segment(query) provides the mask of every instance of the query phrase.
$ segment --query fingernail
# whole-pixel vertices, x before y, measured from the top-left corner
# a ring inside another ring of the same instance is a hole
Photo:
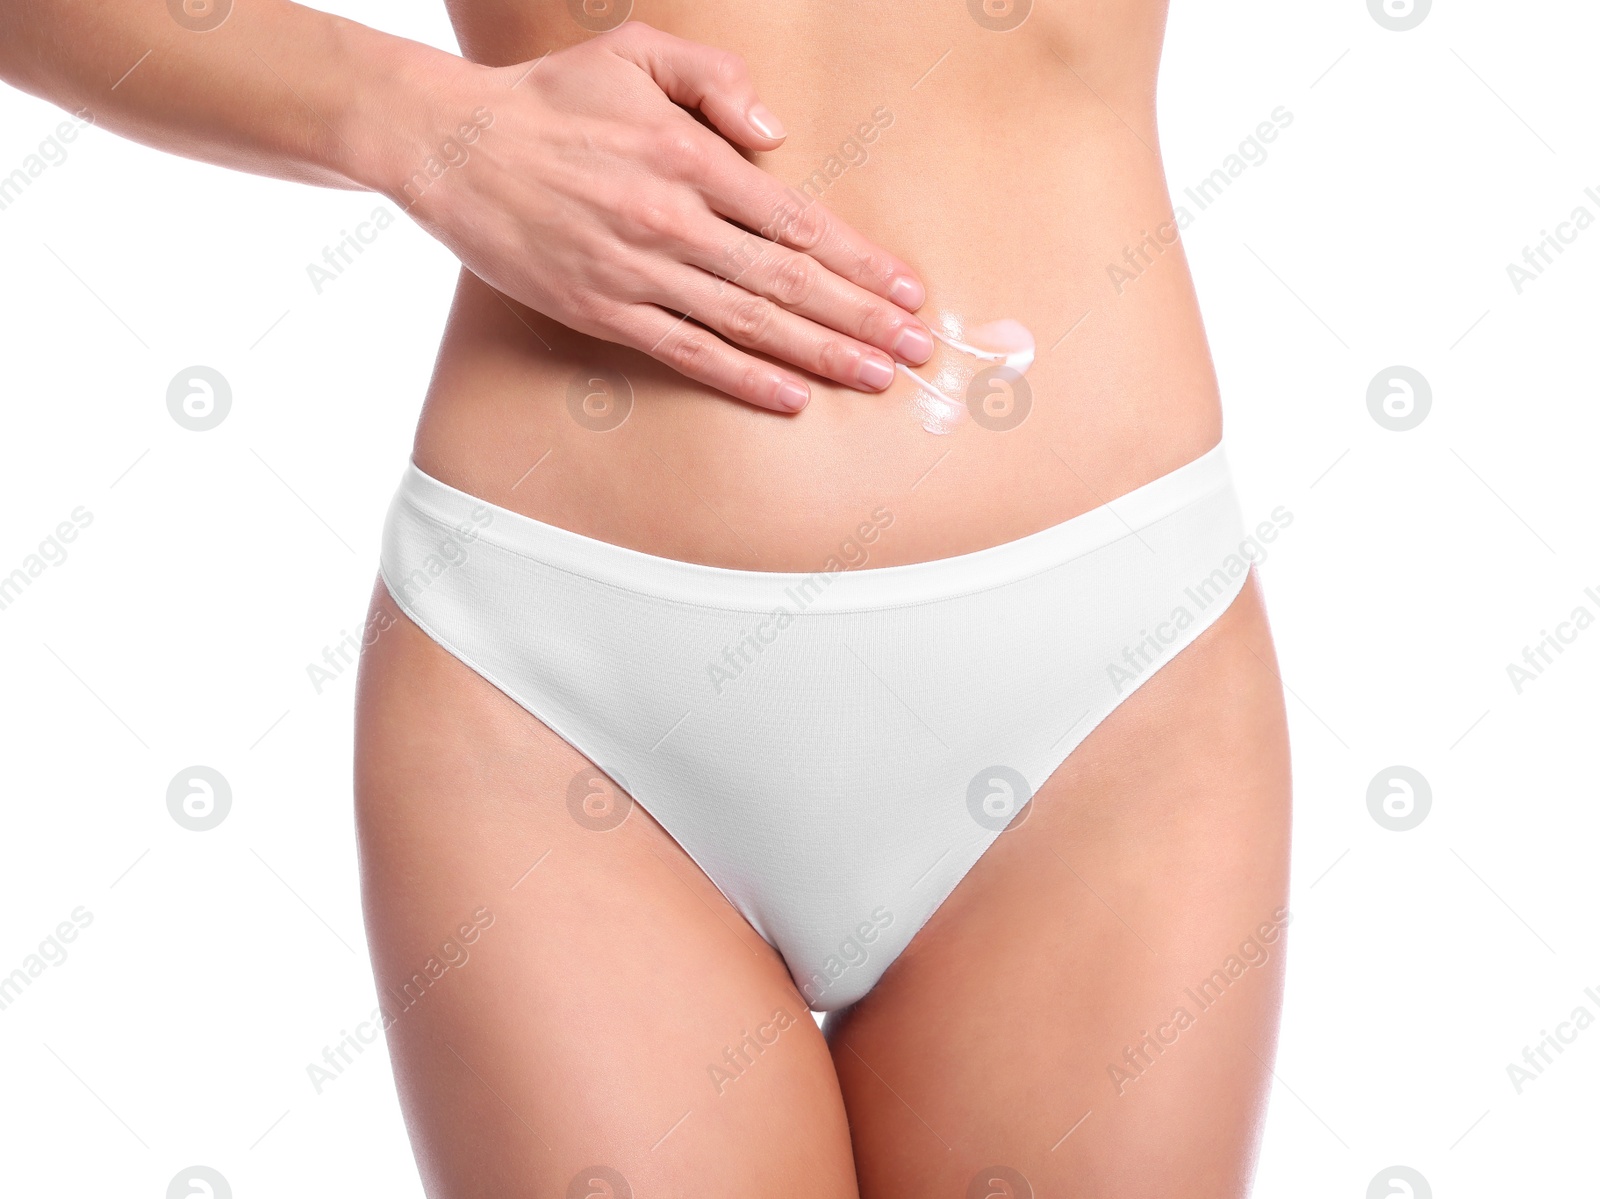
[[[890,385],[894,378],[894,368],[887,360],[873,356],[866,356],[862,361],[858,371],[858,379],[865,386],[874,390],[882,390]]]
[[[915,365],[919,365],[927,361],[933,354],[933,344],[931,336],[920,327],[905,326],[897,335],[893,344],[893,350],[896,355],[906,361]]]
[[[908,276],[897,276],[888,289],[889,298],[897,304],[909,310],[920,308],[926,299],[925,288],[914,279]]]
[[[776,140],[786,137],[786,130],[776,116],[763,104],[757,103],[747,113],[748,120],[763,137]]]
[[[777,398],[780,405],[791,411],[797,411],[804,407],[809,398],[809,390],[801,384],[791,380],[786,380],[780,386]]]

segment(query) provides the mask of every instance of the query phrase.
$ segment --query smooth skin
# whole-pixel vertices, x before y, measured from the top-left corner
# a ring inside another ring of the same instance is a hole
[[[1270,1080],[1287,936],[1257,932],[1286,913],[1289,773],[1282,695],[1257,585],[1252,581],[1219,621],[1129,698],[1071,756],[862,1001],[816,1028],[779,958],[645,811],[605,784],[579,754],[406,620],[379,586],[359,678],[357,793],[368,931],[380,988],[392,996],[469,913],[486,906],[493,917],[465,964],[396,1016],[388,1035],[408,1123],[430,1197],[618,1195],[621,1191],[567,1189],[589,1166],[615,1169],[637,1196],[912,1199],[1028,1196],[1012,1179],[968,1190],[988,1166],[1018,1171],[1037,1196],[1226,1199],[1247,1194]],[[1195,1020],[1142,1069],[1123,1054],[1183,1006]],[[1188,995],[1250,942],[1248,969],[1205,1011]],[[627,813],[615,828],[594,829],[571,813],[573,778],[595,813]],[[770,1047],[739,1046],[765,1025]]]
[[[204,160],[301,182],[382,192],[465,263],[414,445],[416,464],[447,483],[540,520],[647,553],[736,569],[815,571],[879,504],[895,517],[866,564],[884,566],[967,553],[1065,521],[1199,456],[1222,435],[1218,389],[1160,158],[1154,100],[1165,0],[1034,0],[1024,24],[996,30],[1012,6],[958,2],[635,0],[632,23],[597,35],[564,0],[448,0],[464,58],[277,0],[238,0],[220,27],[197,33],[156,1],[0,0],[0,77],[134,139]],[[429,1197],[921,1198],[1247,1196],[1270,1079],[1286,950],[1289,773],[1282,693],[1258,587],[1253,582],[1220,620],[1094,730],[862,1001],[816,1028],[780,960],[646,812],[596,779],[581,756],[375,595],[358,690],[355,797],[368,935],[403,1109]],[[1018,319],[1039,338],[1026,419],[999,434],[974,422],[935,438],[910,417],[915,385],[878,382],[890,361],[963,375],[926,329]],[[583,419],[568,404],[575,383],[626,417],[617,425]],[[1189,996],[1220,970],[1226,991],[1204,1007]]]

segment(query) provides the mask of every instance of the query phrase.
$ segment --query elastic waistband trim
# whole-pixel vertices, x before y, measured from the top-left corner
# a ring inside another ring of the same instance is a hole
[[[662,557],[601,541],[500,507],[441,482],[409,461],[394,502],[441,526],[468,532],[463,541],[480,540],[555,568],[636,593],[702,606],[760,611],[788,610],[843,611],[901,606],[980,591],[1047,570],[1125,538],[1232,485],[1222,442],[1200,457],[1105,504],[1040,532],[967,554],[904,565],[823,570],[808,573],[751,571],[710,566]],[[386,537],[386,556],[394,539]]]

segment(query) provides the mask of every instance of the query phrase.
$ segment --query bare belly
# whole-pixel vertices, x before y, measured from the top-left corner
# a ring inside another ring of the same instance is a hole
[[[851,564],[887,565],[959,554],[1029,534],[1096,506],[1201,454],[1221,436],[1216,382],[1157,151],[1153,94],[1166,6],[1158,0],[1058,0],[1008,32],[985,27],[966,4],[889,0],[871,5],[799,0],[773,5],[638,2],[633,18],[746,56],[759,92],[790,130],[783,148],[752,160],[779,179],[803,190],[919,271],[929,295],[920,317],[946,337],[933,361],[874,396],[812,379],[812,403],[795,416],[756,410],[682,378],[640,353],[577,334],[503,297],[464,271],[416,438],[415,461],[428,473],[490,501],[598,539],[665,556],[739,569],[811,571],[846,549]],[[490,64],[523,61],[586,36],[561,0],[516,5],[458,0],[451,7],[464,52]],[[1031,338],[1033,353],[1019,379],[978,351]]]

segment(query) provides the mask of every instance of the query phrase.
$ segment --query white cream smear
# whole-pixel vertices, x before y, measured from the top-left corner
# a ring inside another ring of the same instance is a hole
[[[947,314],[942,319],[946,332],[931,328],[930,332],[938,341],[985,364],[1006,368],[1020,376],[1028,370],[1035,358],[1036,342],[1030,331],[1017,320],[1006,318],[981,325],[964,332],[959,318]],[[910,401],[913,412],[928,432],[942,435],[950,432],[967,416],[967,402],[958,398],[976,373],[976,369],[964,371],[955,365],[940,367],[931,381],[917,374],[903,362],[897,367],[920,388]]]

